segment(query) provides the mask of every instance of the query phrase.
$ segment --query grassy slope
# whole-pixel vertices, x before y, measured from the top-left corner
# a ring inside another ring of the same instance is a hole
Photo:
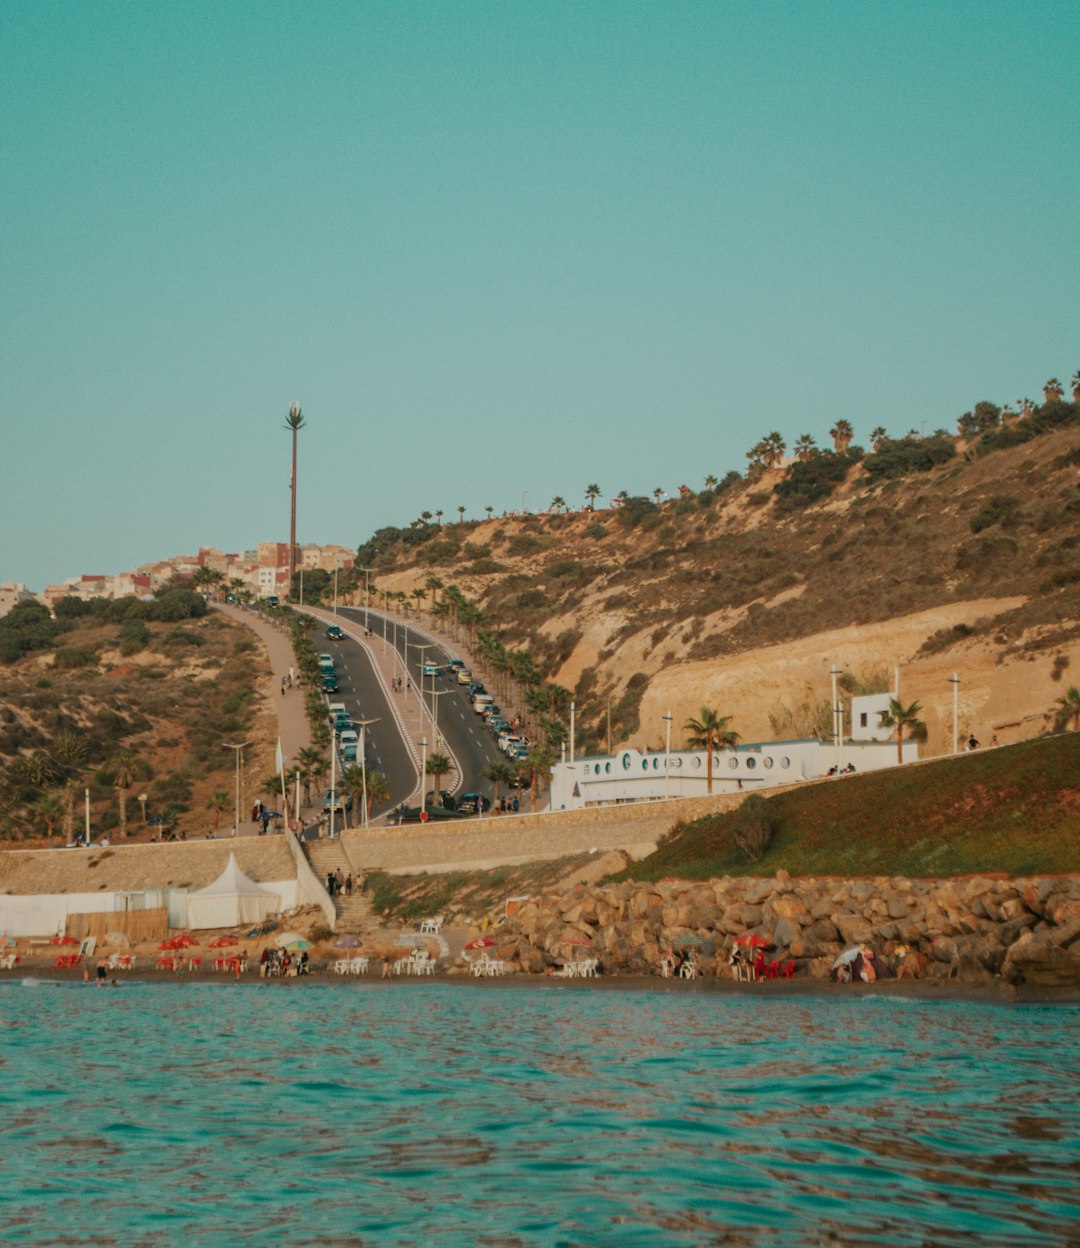
[[[978,872],[1053,873],[1080,870],[1080,733],[1068,734],[902,769],[856,776],[780,793],[769,799],[781,824],[764,858],[751,864],[734,843],[734,815],[710,816],[682,828],[653,855],[626,871],[626,878],[653,880],[668,876],[707,878],[728,875],[772,875],[781,867],[793,874],[945,876]]]

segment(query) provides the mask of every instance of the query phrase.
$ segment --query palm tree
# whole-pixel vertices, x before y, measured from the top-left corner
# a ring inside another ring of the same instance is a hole
[[[895,729],[897,737],[898,761],[902,764],[902,745],[905,728],[911,731],[920,730],[925,726],[918,716],[922,706],[916,701],[905,707],[898,699],[890,697],[887,710],[879,712],[881,726]]]
[[[796,459],[804,461],[810,458],[816,448],[816,442],[812,435],[807,434],[803,434],[796,441],[794,445],[794,452]]]
[[[452,770],[452,763],[446,755],[435,752],[426,761],[426,774],[434,777],[434,787],[437,798],[441,787],[441,779]]]
[[[585,490],[585,496],[588,501],[590,511],[594,511],[596,499],[600,496],[601,492],[600,485],[593,483],[589,483]]]
[[[45,821],[47,830],[47,838],[51,840],[56,823],[64,816],[64,804],[60,796],[55,792],[48,792],[43,795],[38,804],[38,809],[41,816]]]
[[[550,505],[552,510],[553,510],[557,513],[566,509],[566,504],[565,499],[561,496],[555,496],[552,500]]]
[[[350,764],[344,767],[340,775],[338,785],[340,792],[353,798],[354,808],[357,812],[361,811],[365,793],[366,785],[365,769],[358,764]],[[346,831],[351,826],[346,811]]]
[[[438,524],[441,529],[442,526],[442,518],[445,512],[441,509],[436,509],[434,514],[437,520]]]
[[[376,770],[368,770],[367,775],[368,819],[370,821],[375,804],[390,801],[391,793],[388,782],[384,774]]]
[[[501,783],[508,783],[513,780],[515,773],[513,766],[508,761],[495,761],[483,772],[484,778],[491,781],[494,785],[493,804],[498,804]]]
[[[1074,402],[1080,403],[1080,369],[1073,376],[1070,384]]]
[[[852,425],[845,419],[838,419],[830,431],[830,435],[834,440],[834,451],[839,454],[846,452],[854,436]]]
[[[75,809],[76,803],[82,792],[83,787],[78,777],[72,777],[67,780],[61,789],[63,809],[62,834],[66,843],[70,843],[74,839]]]
[[[300,749],[297,759],[304,788],[306,804],[311,805],[311,786],[314,781],[321,778],[326,773],[328,766],[322,750],[313,745]]]
[[[219,827],[221,814],[228,809],[230,799],[228,791],[224,789],[216,789],[212,793],[206,802],[206,807],[213,813],[214,821],[214,832],[216,837]]]
[[[415,600],[415,604],[418,612],[423,601],[426,600],[427,596],[426,590],[422,588],[415,588],[411,593],[412,598]]]
[[[877,452],[880,448],[883,442],[887,440],[887,432],[885,428],[879,425],[872,430],[869,436],[872,451]]]
[[[1035,403],[1029,398],[1023,398],[1018,401],[1018,407],[1021,419],[1029,417],[1035,411]]]
[[[714,474],[709,473],[705,478],[704,483],[706,489],[709,490],[715,489],[718,481]]]
[[[745,454],[748,461],[747,477],[751,482],[759,479],[766,467],[767,448],[764,440],[760,440]]]
[[[659,506],[663,497],[664,492],[661,487],[656,487],[652,492],[657,506]]]
[[[1046,404],[1059,401],[1062,399],[1064,392],[1060,382],[1055,378],[1051,378],[1045,383],[1043,389],[1044,397]]]
[[[786,444],[781,434],[777,430],[769,433],[763,441],[765,449],[765,467],[772,468],[778,466],[783,460],[786,449]]]
[[[729,748],[735,745],[740,738],[738,733],[728,728],[730,717],[720,716],[716,710],[706,707],[701,707],[699,718],[686,720],[685,728],[688,732],[687,745],[692,749],[704,748],[707,752],[707,793],[712,794],[712,768],[713,752],[716,747]]]
[[[465,505],[460,505],[456,508],[459,514],[459,523],[463,523],[466,509]]]
[[[125,839],[127,835],[126,793],[131,784],[137,761],[136,755],[130,749],[120,748],[114,755],[109,765],[109,769],[113,774],[113,784],[116,790],[118,799],[120,836]]]
[[[492,518],[494,510],[493,506],[487,504],[484,508],[485,513],[486,513],[489,520]]]
[[[530,781],[530,810],[535,809],[540,783],[550,783],[551,771],[555,764],[557,756],[555,750],[549,744],[541,747],[530,749],[529,758],[527,762],[531,772]]]
[[[1058,711],[1057,716],[1059,727],[1063,727],[1071,722],[1073,731],[1080,729],[1080,689],[1074,686],[1069,689],[1064,695],[1057,700]]]
[[[421,512],[419,519],[426,525],[432,520],[432,511],[425,510]]]
[[[284,427],[292,433],[292,467],[290,481],[291,501],[289,563],[289,578],[290,584],[296,571],[296,507],[297,485],[297,454],[298,432],[306,424],[299,404],[294,402],[290,407]]]

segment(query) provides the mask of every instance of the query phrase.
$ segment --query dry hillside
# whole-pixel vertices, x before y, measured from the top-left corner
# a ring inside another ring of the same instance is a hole
[[[923,753],[942,752],[952,734],[952,672],[960,673],[960,729],[1005,743],[1038,735],[1053,726],[1054,703],[1076,679],[1080,654],[1080,428],[1070,424],[1019,445],[980,454],[962,442],[946,463],[899,478],[874,479],[863,460],[849,465],[829,497],[792,507],[776,488],[792,477],[790,464],[657,506],[645,499],[618,510],[518,516],[443,526],[423,542],[398,541],[360,550],[375,559],[378,591],[426,591],[415,610],[430,611],[454,585],[480,606],[482,621],[506,646],[529,648],[542,674],[574,692],[585,731],[602,744],[610,705],[617,737],[651,745],[662,741],[664,712],[671,710],[678,726],[705,704],[728,716],[745,741],[803,734],[820,722],[833,664],[844,670],[847,691],[882,688],[900,667],[902,700],[919,699],[929,735]]]

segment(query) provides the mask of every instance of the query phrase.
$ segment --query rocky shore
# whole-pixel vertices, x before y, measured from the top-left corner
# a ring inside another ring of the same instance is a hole
[[[756,932],[772,944],[768,959],[794,959],[798,976],[827,980],[837,955],[851,945],[867,945],[895,967],[900,947],[907,949],[908,967],[919,978],[976,984],[1000,979],[1008,983],[1063,988],[1080,986],[1080,875],[1018,879],[981,876],[945,880],[894,878],[793,878],[781,870],[773,879],[725,878],[706,882],[668,881],[595,886],[583,884],[531,899],[496,932],[498,956],[530,973],[543,973],[587,940],[606,974],[650,974],[670,945],[690,942],[710,968],[742,932]]]

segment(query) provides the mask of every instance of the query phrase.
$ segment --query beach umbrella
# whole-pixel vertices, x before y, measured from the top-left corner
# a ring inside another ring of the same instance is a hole
[[[62,946],[70,946],[79,944],[80,942],[65,932],[64,934],[52,938],[52,944]]]
[[[837,956],[832,965],[834,969],[842,966],[851,964],[863,951],[860,946],[854,946],[845,950]]]
[[[286,942],[278,938],[278,946],[293,951],[310,951],[313,947],[308,940],[297,935],[295,938]]]
[[[0,934],[0,947],[14,946],[16,943],[15,939],[6,935]]]
[[[234,947],[238,942],[231,937],[226,935],[220,935],[210,942],[209,948],[221,948]]]
[[[274,942],[278,947],[286,948],[305,939],[301,933],[289,931],[286,931],[275,937]]]
[[[395,943],[395,947],[410,948],[426,948],[426,939],[414,932],[401,932]]]
[[[335,943],[334,947],[339,949],[356,948],[362,946],[363,942],[360,938],[350,933],[341,936]]]
[[[748,948],[763,949],[771,947],[771,942],[764,937],[758,934],[750,932],[746,932],[735,939],[735,945],[744,948]]]
[[[486,949],[494,947],[497,942],[491,937],[485,936],[481,936],[468,943],[464,946],[464,951],[472,951]]]
[[[132,942],[125,933],[113,931],[106,934],[106,943],[120,947],[130,947]]]

